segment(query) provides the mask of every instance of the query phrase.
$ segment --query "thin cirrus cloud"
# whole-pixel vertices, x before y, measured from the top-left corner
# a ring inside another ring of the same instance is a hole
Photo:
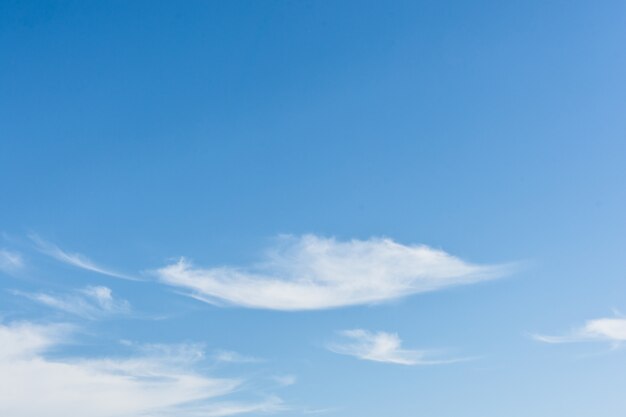
[[[17,252],[11,251],[4,249],[0,249],[0,271],[10,274],[15,272],[23,268],[24,264],[22,256]]]
[[[225,416],[253,412],[267,412],[278,411],[284,406],[276,396],[257,402],[226,401],[221,399],[241,388],[243,381],[239,379],[209,377],[195,370],[201,357],[196,348],[152,349],[137,355],[125,357],[103,358],[49,358],[47,352],[60,346],[72,335],[73,329],[65,325],[51,324],[46,325],[24,322],[20,323],[0,324],[0,411],[0,415],[16,417],[64,417],[68,415],[88,415],[92,417],[138,417],[153,416],[166,417]]]
[[[114,297],[111,289],[104,286],[89,286],[82,289],[67,294],[35,293],[28,293],[15,291],[14,293],[46,306],[52,308],[87,319],[95,319],[102,318],[114,315],[121,315],[128,314],[131,310],[129,302],[125,300]]]
[[[262,359],[250,356],[243,355],[237,352],[225,350],[218,350],[213,356],[214,360],[218,362],[231,363],[255,363],[262,362]]]
[[[294,385],[297,381],[297,377],[294,375],[286,374],[284,375],[274,375],[274,376],[270,378],[275,382],[281,386],[289,386]]]
[[[66,264],[85,270],[116,278],[136,281],[141,280],[135,277],[115,271],[97,264],[82,254],[68,252],[53,244],[44,240],[36,234],[30,234],[29,237],[40,252]]]
[[[402,347],[402,341],[397,334],[385,332],[373,332],[361,329],[354,329],[338,332],[343,339],[342,341],[329,344],[326,348],[335,353],[352,356],[364,360],[394,364],[411,366],[420,365],[433,365],[454,363],[469,360],[460,358],[439,358],[435,351],[423,350],[406,349]]]
[[[619,344],[626,341],[626,318],[616,317],[604,318],[589,320],[579,327],[563,335],[544,335],[536,334],[532,335],[533,339],[541,342],[555,344],[564,343],[587,342],[607,342],[615,344]]]
[[[227,266],[210,268],[198,268],[182,257],[178,262],[157,270],[156,275],[164,283],[187,290],[190,296],[209,303],[232,305],[251,308],[282,310],[307,310],[324,309],[355,305],[378,303],[414,294],[458,285],[478,282],[503,276],[511,271],[510,265],[478,265],[466,262],[445,252],[422,245],[403,245],[390,239],[382,238],[343,241],[311,235],[297,236],[284,236],[278,240],[278,244],[270,248],[262,262],[248,267]]]

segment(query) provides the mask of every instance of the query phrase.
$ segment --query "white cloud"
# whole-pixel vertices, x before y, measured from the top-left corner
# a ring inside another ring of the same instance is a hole
[[[85,256],[78,253],[70,253],[63,250],[57,246],[42,239],[38,236],[34,234],[30,234],[29,237],[35,244],[39,251],[59,261],[73,266],[82,269],[113,277],[129,280],[138,280],[140,279],[124,274],[120,273],[98,265]]]
[[[24,264],[23,265],[23,260],[20,254],[16,252],[0,249],[0,271],[8,273],[12,273],[22,268]]]
[[[282,407],[280,400],[274,397],[255,403],[223,402],[218,398],[232,393],[241,387],[243,381],[236,379],[211,378],[196,371],[199,359],[195,348],[159,349],[129,357],[96,359],[74,358],[52,359],[46,354],[49,350],[57,348],[71,335],[71,328],[61,325],[41,325],[27,323],[0,324],[0,415],[15,417],[65,417],[69,415],[97,417],[170,417],[223,416],[252,412],[276,411]]]
[[[263,262],[248,268],[231,267],[197,268],[185,259],[155,271],[162,282],[189,290],[189,296],[214,304],[225,303],[244,307],[283,310],[313,310],[382,302],[417,293],[435,290],[457,285],[477,282],[502,276],[510,271],[510,267],[471,264],[440,250],[421,245],[403,245],[384,238],[343,241],[310,235],[299,237],[287,236],[280,239],[279,244],[269,250]]]
[[[250,356],[243,355],[237,352],[232,351],[220,350],[215,353],[213,357],[216,361],[220,362],[231,363],[249,363],[262,362],[262,359],[257,358]]]
[[[616,343],[620,343],[626,341],[626,318],[617,318],[602,318],[587,321],[583,326],[575,329],[564,335],[551,336],[547,335],[539,335],[537,334],[532,336],[535,340],[547,343],[567,343],[591,341],[600,341]]]
[[[384,332],[372,332],[360,329],[340,331],[339,334],[348,340],[341,343],[333,343],[328,346],[328,349],[336,353],[353,356],[365,360],[388,363],[403,365],[431,365],[451,363],[468,360],[466,359],[437,359],[432,351],[420,350],[403,349],[401,340],[397,334]]]
[[[179,414],[165,414],[159,413],[151,415],[150,417],[167,417],[171,416],[196,417],[219,417],[243,414],[252,413],[274,413],[288,410],[281,399],[275,396],[267,399],[261,402],[251,403],[220,402],[189,409],[178,407]]]
[[[125,300],[114,298],[112,292],[108,287],[100,286],[90,286],[69,294],[59,295],[44,293],[33,293],[15,292],[15,294],[20,295],[47,306],[53,308],[88,319],[96,319],[111,315],[125,314],[130,312],[130,304]]]
[[[287,375],[276,375],[270,378],[278,384],[282,386],[289,386],[294,385],[297,381],[297,377],[294,375],[285,374]]]

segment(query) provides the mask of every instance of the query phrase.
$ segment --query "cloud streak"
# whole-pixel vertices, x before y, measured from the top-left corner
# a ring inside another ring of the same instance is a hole
[[[555,344],[564,343],[587,342],[609,342],[617,344],[626,341],[626,318],[614,317],[616,318],[602,318],[587,321],[581,326],[563,335],[542,335],[538,334],[532,335],[533,339],[541,342]]]
[[[37,293],[13,292],[17,295],[20,295],[46,306],[88,319],[96,319],[114,315],[121,315],[129,313],[131,309],[129,303],[125,300],[114,298],[110,288],[102,286],[89,286],[85,288],[74,292],[70,294],[60,295],[45,293]]]
[[[221,350],[216,352],[213,356],[214,360],[218,362],[231,363],[255,363],[262,362],[262,359],[250,356],[243,355],[237,352],[224,350]]]
[[[402,346],[402,342],[398,335],[394,333],[380,332],[372,332],[361,329],[355,329],[338,332],[345,340],[342,342],[336,342],[328,345],[328,349],[335,353],[352,356],[364,360],[394,364],[411,366],[420,365],[432,365],[453,363],[468,360],[466,359],[438,359],[432,351],[405,349]]]
[[[26,323],[0,324],[0,415],[16,417],[64,417],[68,415],[88,415],[92,417],[144,417],[148,416],[171,417],[223,416],[252,412],[268,412],[280,409],[281,401],[274,397],[258,402],[249,403],[220,401],[219,398],[232,393],[241,387],[243,381],[238,379],[212,378],[197,372],[199,356],[196,349],[178,349],[154,350],[134,356],[98,359],[76,358],[50,359],[46,353],[58,347],[71,336],[72,328],[61,325],[43,325]]]
[[[511,271],[511,266],[495,265],[477,265],[466,262],[443,251],[420,245],[403,245],[384,238],[343,241],[310,235],[300,237],[288,236],[279,239],[278,244],[268,250],[262,262],[248,267],[232,267],[198,268],[184,258],[177,262],[157,270],[156,275],[164,283],[187,290],[190,296],[206,302],[219,305],[223,304],[252,308],[282,310],[314,310],[383,302],[418,293],[436,290],[458,285],[478,282],[503,276]]]
[[[282,386],[289,386],[294,385],[297,381],[297,377],[294,375],[285,374],[287,375],[276,375],[271,378],[274,381],[278,384]]]
[[[83,255],[76,253],[70,253],[63,250],[57,246],[40,238],[38,235],[30,234],[29,238],[35,243],[36,247],[40,252],[66,264],[89,271],[116,278],[129,280],[138,281],[141,279],[114,271],[108,268],[102,267]]]
[[[0,271],[11,274],[24,267],[24,265],[22,257],[19,253],[2,249],[0,249]]]

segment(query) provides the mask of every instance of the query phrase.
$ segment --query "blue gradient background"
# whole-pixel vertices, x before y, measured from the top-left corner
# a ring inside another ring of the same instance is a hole
[[[92,323],[94,342],[68,348],[85,355],[117,349],[112,340],[131,339],[146,343],[195,341],[269,359],[262,371],[295,374],[299,381],[280,394],[288,403],[328,411],[323,415],[347,417],[483,417],[624,416],[625,354],[597,344],[550,346],[532,341],[527,334],[563,331],[588,319],[611,315],[611,308],[626,309],[626,4],[622,1],[340,1],[32,2],[7,0],[0,3],[0,230],[4,232],[2,247],[23,251],[29,270],[20,277],[0,274],[2,289],[61,291],[90,284],[107,285],[141,311],[171,315],[166,321],[110,320]],[[403,243],[424,243],[477,263],[523,262],[524,267],[510,278],[408,298],[380,306],[291,313],[213,307],[177,295],[157,284],[119,281],[73,269],[28,251],[29,231],[123,272],[144,273],[183,255],[204,266],[253,262],[274,235],[311,233],[343,239],[387,236]],[[336,330],[358,327],[397,332],[409,347],[449,347],[453,353],[478,357],[476,361],[435,367],[403,367],[362,361],[328,352],[323,346]],[[4,317],[27,319],[53,313],[3,291],[0,300]]]

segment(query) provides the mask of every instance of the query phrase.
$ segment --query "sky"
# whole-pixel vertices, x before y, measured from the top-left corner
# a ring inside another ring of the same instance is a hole
[[[185,1],[8,1],[0,3],[0,415],[12,417],[68,416],[113,417],[321,416],[336,417],[483,417],[624,416],[626,378],[626,186],[626,3],[619,1]]]

